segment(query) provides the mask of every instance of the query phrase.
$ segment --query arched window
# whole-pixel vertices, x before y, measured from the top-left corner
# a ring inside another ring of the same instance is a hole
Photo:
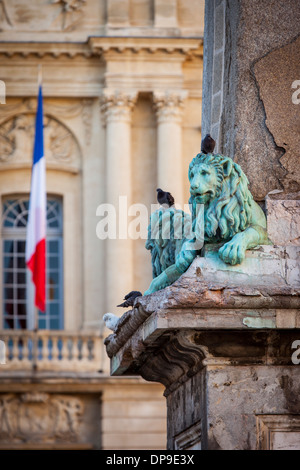
[[[34,289],[31,279],[31,272],[26,268],[25,259],[26,230],[28,215],[29,197],[13,198],[3,199],[2,238],[2,255],[3,261],[2,265],[3,275],[3,316],[4,328],[23,329],[32,328],[32,320],[34,316]],[[62,224],[62,203],[60,199],[55,197],[47,197],[47,295],[46,312],[38,312],[38,328],[56,330],[63,328],[63,270],[62,261],[63,257],[62,248],[63,229]]]

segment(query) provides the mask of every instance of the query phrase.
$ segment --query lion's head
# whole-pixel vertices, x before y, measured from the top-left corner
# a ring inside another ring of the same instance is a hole
[[[205,204],[205,239],[226,239],[230,238],[238,232],[245,230],[251,222],[251,207],[253,198],[248,188],[249,181],[238,164],[234,163],[232,159],[218,154],[205,154],[199,153],[192,161],[189,166],[190,196],[189,203],[192,204],[192,211],[194,222],[196,214],[197,204]]]

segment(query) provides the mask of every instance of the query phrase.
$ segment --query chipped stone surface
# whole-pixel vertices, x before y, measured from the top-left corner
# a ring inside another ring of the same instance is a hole
[[[300,48],[300,35],[297,39],[286,45],[270,52],[255,63],[254,68],[254,73],[258,84],[260,96],[264,106],[266,114],[266,125],[271,133],[277,146],[284,149],[283,156],[280,158],[280,162],[286,171],[286,175],[282,182],[283,185],[286,189],[295,190],[299,189],[300,181],[300,169],[299,165],[300,151],[300,113],[299,104],[293,102],[292,96],[294,91],[292,87],[293,82],[299,78]]]
[[[266,199],[267,219],[268,222],[267,227],[269,239],[275,244],[294,245],[300,246],[300,192],[292,194],[285,194],[284,192],[276,191],[268,194]]]
[[[256,424],[257,416],[276,414],[287,415],[300,412],[300,402],[295,396],[299,394],[300,380],[299,370],[295,367],[282,367],[262,366],[250,368],[244,367],[228,367],[224,370],[209,370],[207,381],[208,400],[210,404],[207,417],[208,423],[208,448],[232,450],[239,449],[247,450],[256,449],[257,431]],[[298,443],[300,438],[298,431]],[[280,427],[276,430],[280,432]]]

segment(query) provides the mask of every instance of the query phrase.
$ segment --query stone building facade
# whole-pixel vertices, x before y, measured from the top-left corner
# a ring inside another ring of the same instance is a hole
[[[117,330],[106,339],[107,352],[111,359],[112,376],[139,375],[150,381],[159,381],[164,385],[168,411],[168,450],[300,450],[300,248],[300,208],[299,143],[300,131],[299,29],[300,13],[298,0],[263,2],[259,0],[207,0],[205,8],[204,61],[202,122],[202,134],[210,133],[217,141],[216,151],[230,157],[239,164],[249,179],[251,193],[267,215],[268,244],[247,250],[243,262],[232,266],[222,261],[217,253],[221,245],[206,245],[182,276],[168,287],[138,299],[131,313],[119,322]],[[198,197],[204,196],[203,189],[210,185],[199,185]],[[237,186],[231,185],[230,197],[234,196]],[[225,190],[220,197],[227,198]],[[220,214],[223,206],[218,204]]]
[[[150,260],[142,239],[99,240],[96,231],[100,218],[97,209],[103,203],[114,204],[119,211],[119,196],[126,196],[128,209],[131,204],[145,204],[148,209],[156,200],[156,188],[160,186],[171,191],[180,205],[188,200],[188,186],[185,176],[190,156],[198,152],[201,138],[202,56],[204,4],[198,0],[62,0],[7,1],[0,0],[0,78],[6,86],[5,101],[1,96],[0,115],[0,175],[1,223],[0,272],[1,282],[0,337],[6,348],[6,364],[0,364],[0,448],[93,448],[114,449],[165,448],[165,404],[160,384],[149,384],[138,378],[111,378],[102,339],[107,334],[101,318],[107,310],[121,315],[116,306],[131,289],[145,291],[151,279]],[[36,105],[38,65],[42,65],[44,105],[44,133],[47,170],[48,307],[46,315],[40,314],[38,334],[28,330],[29,315],[32,309],[32,291],[24,263],[24,250]]]

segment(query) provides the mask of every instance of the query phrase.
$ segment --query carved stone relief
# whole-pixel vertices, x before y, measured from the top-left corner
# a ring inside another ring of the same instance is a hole
[[[0,168],[28,166],[32,164],[33,147],[35,128],[35,115],[32,113],[23,113],[8,119],[1,124],[0,129]],[[76,139],[67,127],[56,119],[49,115],[44,115],[44,149],[48,167],[57,168],[64,170],[74,171],[78,171],[80,167],[80,151]]]
[[[83,18],[86,0],[53,0],[41,2],[32,1],[30,2],[19,0],[12,2],[5,0],[0,0],[0,31],[11,30],[12,28],[23,31],[25,30],[32,31],[71,31],[76,28],[79,23]]]
[[[56,23],[60,24],[63,31],[67,31],[76,27],[82,17],[82,8],[86,2],[86,0],[53,0],[52,3],[55,4],[59,4],[61,7],[60,13],[56,19]]]
[[[59,441],[80,442],[80,437],[79,428],[84,409],[84,405],[81,399],[72,396],[64,395],[52,395],[45,393],[27,393],[19,395],[9,394],[0,395],[0,439],[3,443],[8,442],[55,442]]]
[[[4,30],[5,29],[11,29],[12,25],[13,27],[12,21],[8,12],[7,6],[6,4],[6,0],[0,0],[0,31]]]

